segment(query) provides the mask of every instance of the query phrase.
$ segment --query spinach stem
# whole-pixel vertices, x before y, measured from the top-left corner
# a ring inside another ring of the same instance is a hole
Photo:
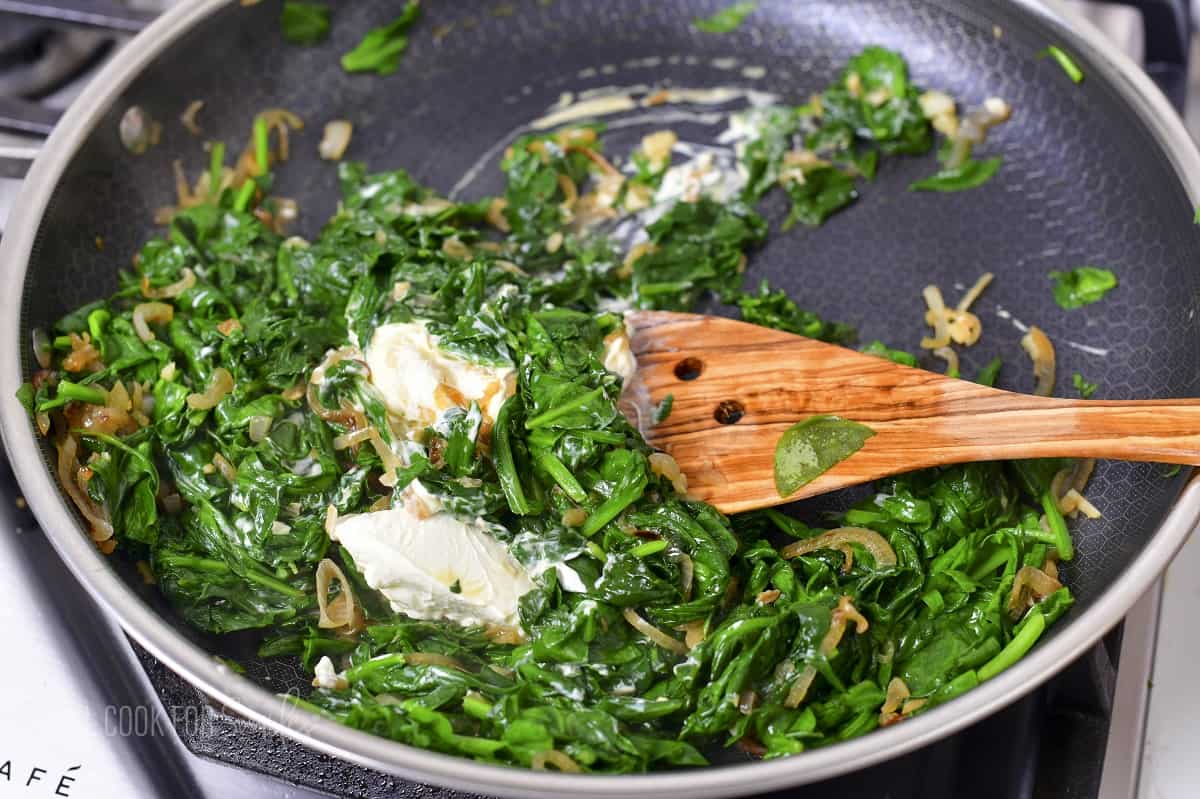
[[[254,570],[249,570],[242,573],[244,577],[263,586],[298,599],[303,598],[307,596],[304,591],[296,589],[289,585],[267,574]]]
[[[150,476],[156,491],[159,482],[158,473],[153,462],[139,451],[114,436],[108,434],[80,429],[75,429],[71,431],[81,437],[95,439],[123,452],[140,463]]]
[[[642,558],[658,553],[664,550],[668,547],[668,542],[664,539],[649,540],[631,549],[629,553],[635,557]]]
[[[462,706],[464,713],[478,720],[485,720],[491,711],[493,706],[482,697],[469,694],[463,697]]]
[[[392,653],[374,658],[351,668],[346,673],[346,679],[350,682],[356,682],[373,672],[393,666],[403,666],[408,662],[404,653]]]
[[[926,709],[932,705],[944,703],[976,687],[981,679],[976,671],[972,670],[962,673],[938,689],[932,697],[930,704],[925,706]]]
[[[1044,631],[1046,626],[1045,616],[1038,607],[1033,607],[1028,612],[1026,617],[1018,626],[1016,635],[998,654],[978,669],[979,681],[985,681],[997,675],[1021,659],[1032,647]]]
[[[255,183],[252,179],[247,178],[241,187],[235,199],[234,206],[235,210],[242,212],[246,211],[257,187]]]
[[[1084,80],[1084,73],[1067,53],[1062,49],[1055,45],[1049,45],[1039,56],[1048,55],[1053,58],[1067,75],[1071,81],[1078,84]]]
[[[87,315],[87,323],[93,343],[100,344],[100,340],[103,336],[105,326],[111,319],[111,313],[107,310],[103,308],[98,308]]]
[[[526,420],[525,425],[526,429],[534,429],[546,426],[554,422],[575,410],[593,401],[603,395],[605,387],[600,386],[569,401],[548,410],[537,416]]]
[[[259,116],[255,118],[253,130],[253,135],[255,147],[256,160],[259,170],[259,174],[266,174],[269,169],[269,147],[268,130],[267,125],[263,117]]]
[[[505,402],[498,413],[493,429],[492,439],[494,464],[502,490],[512,511],[519,515],[528,515],[531,511],[531,505],[526,497],[517,472],[510,438],[511,419],[521,401],[520,395],[516,394]]]
[[[581,529],[581,534],[586,537],[590,537],[615,518],[627,507],[639,498],[644,488],[644,484],[639,484],[624,491],[615,493],[595,510],[588,518]]]
[[[1054,544],[1062,561],[1071,561],[1074,553],[1072,540],[1064,518],[1058,506],[1057,500],[1048,489],[1042,494],[1041,501],[1050,530],[1054,538]]]
[[[211,149],[209,179],[209,192],[211,197],[219,196],[222,180],[225,155],[225,145],[223,141],[212,142]]]
[[[973,568],[969,573],[970,579],[978,581],[991,574],[997,569],[1006,564],[1011,560],[1012,554],[1008,548],[1002,547],[996,547],[981,561],[979,565]]]
[[[621,445],[625,443],[626,438],[624,434],[600,430],[584,430],[573,432],[577,435],[599,443],[604,443],[616,445]]]
[[[107,392],[100,388],[87,385],[83,385],[64,379],[58,384],[56,397],[39,404],[37,410],[42,412],[63,406],[72,401],[76,401],[96,405],[105,405],[108,400]]]
[[[228,573],[233,571],[228,564],[220,560],[186,555],[166,554],[159,558],[163,564],[216,573],[219,572]],[[255,570],[238,571],[242,577],[278,592],[298,599],[306,597],[305,592],[299,590],[268,575]]]
[[[587,498],[587,492],[566,466],[552,453],[548,451],[543,451],[537,455],[538,462],[572,500],[578,503],[584,502]]]

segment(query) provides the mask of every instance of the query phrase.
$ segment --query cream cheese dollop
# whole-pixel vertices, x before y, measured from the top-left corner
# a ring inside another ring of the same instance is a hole
[[[375,330],[365,353],[371,382],[382,394],[389,411],[413,424],[430,425],[449,407],[465,407],[475,401],[487,417],[494,420],[505,400],[515,392],[516,383],[514,367],[476,363],[440,349],[436,337],[430,334],[424,321],[383,324]]]
[[[384,594],[394,611],[419,619],[448,620],[464,625],[498,624],[519,626],[518,600],[533,587],[531,577],[493,534],[494,526],[482,519],[462,520],[444,511],[425,516],[406,505],[384,510],[339,517],[331,535],[347,549],[368,585]]]

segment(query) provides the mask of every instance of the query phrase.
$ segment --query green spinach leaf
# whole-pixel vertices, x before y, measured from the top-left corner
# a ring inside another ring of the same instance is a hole
[[[1058,305],[1065,310],[1076,309],[1097,302],[1118,285],[1118,279],[1113,271],[1092,266],[1083,266],[1064,272],[1056,271],[1049,273],[1049,278],[1054,281],[1054,298]]]
[[[932,176],[913,183],[909,190],[918,191],[954,192],[978,187],[992,178],[1002,165],[1002,158],[994,157],[980,161],[969,159],[955,167],[947,167]]]
[[[706,18],[696,18],[691,24],[698,30],[708,33],[725,33],[733,31],[741,25],[749,15],[755,11],[757,7],[755,0],[746,0],[730,5]]]
[[[310,2],[301,2],[297,0],[287,0],[283,5],[281,16],[281,28],[284,38],[295,44],[309,45],[318,43],[328,37],[330,26],[331,8],[324,3]]]
[[[1073,384],[1080,397],[1084,399],[1090,399],[1099,388],[1099,384],[1086,381],[1079,372],[1075,372],[1072,378]]]
[[[790,427],[781,437],[776,446],[775,461],[775,483],[781,496],[788,496],[861,448],[874,433],[868,426],[834,416],[813,416]]]
[[[420,15],[420,4],[415,0],[409,0],[398,18],[385,25],[372,29],[353,50],[342,56],[341,65],[346,72],[375,72],[380,75],[390,75],[398,69],[400,59],[408,45],[407,33]]]

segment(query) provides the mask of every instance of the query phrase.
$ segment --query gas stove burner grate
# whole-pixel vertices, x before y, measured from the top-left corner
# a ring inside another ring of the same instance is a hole
[[[111,48],[115,40],[111,34],[94,30],[55,28],[36,21],[6,18],[0,29],[0,97],[41,98],[62,88],[100,61]]]
[[[4,27],[0,27],[0,69],[7,68],[27,57],[28,53],[38,46],[38,41],[45,31],[44,26],[31,21],[17,19],[6,20]]]

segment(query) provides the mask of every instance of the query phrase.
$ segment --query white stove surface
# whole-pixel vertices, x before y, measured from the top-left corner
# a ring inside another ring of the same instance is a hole
[[[0,628],[16,632],[16,641],[0,670],[0,683],[6,687],[5,722],[0,725],[0,796],[53,796],[56,791],[69,797],[151,796],[140,768],[129,768],[131,739],[116,735],[122,716],[119,708],[99,703],[57,608],[46,598],[38,577],[31,573],[29,562],[32,557],[56,557],[37,528],[5,526],[6,535],[0,537],[0,580],[10,587],[11,600],[0,604]]]
[[[7,465],[0,461],[0,531],[0,581],[6,588],[6,600],[0,604],[0,626],[10,637],[8,648],[17,655],[0,658],[0,683],[6,690],[0,728],[0,797],[70,797],[74,799],[129,799],[164,796],[204,799],[271,796],[283,799],[315,799],[319,795],[268,778],[189,755],[176,736],[174,722],[204,724],[193,707],[163,707],[116,623],[99,610],[76,584],[26,510],[16,502]]]
[[[1200,719],[1200,681],[1197,677],[1197,665],[1200,661],[1200,636],[1196,636],[1196,613],[1200,606],[1200,535],[1193,534],[1164,576],[1157,645],[1150,685],[1149,709],[1143,745],[1139,797],[1143,799],[1193,799],[1200,796]]]
[[[276,796],[302,799],[316,794],[187,755],[128,646],[124,659],[98,665],[86,641],[121,634],[114,621],[78,600],[79,590],[31,519],[0,492],[0,578],[6,597],[0,604],[0,622],[12,655],[0,657],[0,681],[7,693],[0,723],[0,797],[72,797],[80,799],[166,795],[213,797]],[[1193,536],[1166,574],[1160,601],[1157,587],[1131,614],[1126,629],[1115,707],[1100,799],[1192,799],[1200,795],[1200,682],[1194,672],[1200,660],[1200,637],[1194,634],[1194,615],[1200,604],[1200,536]],[[1105,30],[1117,46],[1141,60],[1141,18],[1124,6],[1069,0],[1068,4]],[[1189,120],[1194,135],[1200,134],[1200,51],[1193,56],[1193,95]],[[0,231],[17,194],[20,182],[0,179]],[[81,81],[56,95],[49,104],[64,108],[87,82]],[[0,146],[36,144],[33,140],[0,134]],[[1137,684],[1152,667],[1149,699]],[[1155,641],[1156,617],[1161,618],[1161,633]]]

